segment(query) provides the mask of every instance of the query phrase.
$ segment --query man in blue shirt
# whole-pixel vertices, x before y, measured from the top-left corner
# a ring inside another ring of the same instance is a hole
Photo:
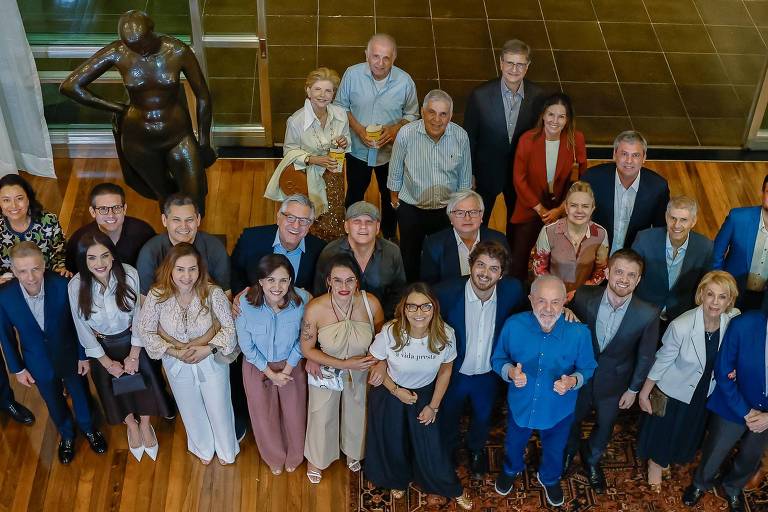
[[[400,128],[409,122],[419,118],[419,108],[415,84],[409,74],[393,65],[397,55],[396,42],[390,35],[379,33],[370,38],[365,52],[366,62],[348,67],[343,76],[334,103],[347,111],[352,139],[351,150],[347,158],[347,186],[346,207],[363,200],[371,179],[371,169],[375,170],[381,201],[382,216],[381,229],[386,238],[394,238],[396,231],[396,217],[387,195],[387,182],[392,145]],[[375,130],[369,134],[366,129],[380,126],[380,137]]]
[[[573,419],[578,389],[592,376],[597,365],[592,351],[590,331],[585,325],[566,322],[562,315],[566,298],[566,289],[560,278],[552,275],[539,276],[533,283],[529,297],[533,311],[513,315],[506,321],[491,359],[492,368],[508,383],[508,424],[505,442],[505,457],[503,467],[495,483],[496,492],[505,496],[511,491],[516,477],[524,471],[524,455],[526,446],[534,429],[539,431],[543,451],[537,478],[544,489],[548,503],[553,506],[560,506],[565,502],[560,480],[563,468],[563,456]]]

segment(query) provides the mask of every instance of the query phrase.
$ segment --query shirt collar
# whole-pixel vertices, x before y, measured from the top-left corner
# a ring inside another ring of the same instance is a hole
[[[117,281],[114,272],[110,272],[110,274],[107,285],[106,289],[103,293],[103,295],[107,295],[117,287]],[[92,290],[94,294],[101,295],[101,283],[97,279],[93,278],[92,281]],[[115,259],[112,264],[119,264]]]
[[[370,67],[366,61],[364,68],[364,74],[365,74],[375,81],[377,80],[373,75],[371,71]],[[384,80],[386,81],[384,82],[389,82],[393,74],[394,66],[390,69],[390,72]]]
[[[503,78],[499,81],[501,81],[502,91],[503,93],[507,93],[513,95],[518,95],[522,98],[525,98],[524,85],[525,81],[522,81],[517,91],[514,93],[509,89],[506,83]]]
[[[601,306],[606,305],[616,312],[622,311],[626,311],[630,302],[632,298],[632,294],[629,295],[623,303],[622,305],[615,309],[608,299],[608,292],[607,287],[603,295],[601,302]]]
[[[340,248],[345,251],[354,256],[354,253],[352,249],[351,245],[349,241],[349,234],[341,239]],[[383,245],[381,241],[381,238],[377,236],[374,243],[374,254],[379,253],[383,251]]]
[[[39,300],[44,299],[45,293],[45,282],[42,284],[40,292],[34,296],[29,295],[29,294],[21,282],[19,282],[19,286],[24,297],[26,301],[33,300]]]
[[[474,303],[481,302],[481,298],[478,298],[472,286],[471,277],[467,279],[465,287],[465,300],[469,303]],[[495,285],[491,297],[485,302],[496,302],[497,298],[497,288]]]
[[[668,253],[672,253],[674,250],[668,233],[666,233],[665,238],[665,246]],[[687,249],[688,243],[690,239],[690,232],[682,245],[678,249],[678,254],[684,253]]]
[[[634,190],[635,193],[637,193],[639,188],[639,183],[642,172],[642,169],[630,186],[626,189],[624,187],[620,180],[618,171],[615,171],[615,187],[621,187],[622,190],[627,190],[630,188]]]
[[[565,236],[567,235],[567,219],[563,218],[555,222],[554,230],[556,234],[561,234]],[[589,239],[592,235],[592,231],[594,223],[592,221],[588,221],[586,233],[585,238]]]
[[[306,131],[310,127],[317,121],[318,127],[321,124],[319,119],[316,115],[309,99],[307,97],[305,100],[303,109],[304,111],[303,130]],[[333,108],[327,108],[327,115],[326,124],[334,119]]]
[[[457,246],[460,246],[465,243],[454,227],[453,230],[457,244]],[[480,240],[480,231],[479,228],[473,244],[473,248]]]
[[[292,251],[288,250],[283,246],[279,237],[279,227],[276,233],[275,238],[272,245],[273,248],[279,247],[289,253],[294,251],[297,249],[303,253],[305,252],[305,238],[302,238],[297,247],[297,248]]]
[[[416,131],[430,138],[430,140],[433,140],[426,131],[423,119],[419,119],[417,123]],[[444,137],[448,136],[452,133],[453,129],[453,122],[449,122],[443,134],[439,140],[438,143],[443,140]]]

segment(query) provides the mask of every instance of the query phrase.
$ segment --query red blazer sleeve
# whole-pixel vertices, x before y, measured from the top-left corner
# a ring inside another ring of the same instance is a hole
[[[586,171],[588,167],[588,164],[586,152],[585,138],[582,132],[576,130],[575,135],[575,150],[576,160],[578,163],[579,170],[578,172],[580,178]]]
[[[520,138],[517,147],[514,164],[513,173],[513,181],[517,196],[517,201],[522,203],[528,208],[532,208],[540,203],[540,199],[535,177],[537,173],[541,173],[540,164],[540,155],[535,154],[534,147],[533,131],[527,131]],[[543,173],[547,174],[545,168]]]

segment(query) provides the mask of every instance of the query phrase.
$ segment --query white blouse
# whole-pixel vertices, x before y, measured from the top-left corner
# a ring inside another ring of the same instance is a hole
[[[345,110],[333,104],[327,106],[328,116],[324,127],[320,127],[320,122],[313,110],[310,101],[306,99],[303,107],[290,116],[287,121],[283,149],[285,154],[294,149],[304,150],[308,155],[315,156],[326,155],[337,137],[344,136],[348,143],[346,152],[351,151],[350,138],[350,132],[347,114]],[[304,169],[304,158],[295,159],[294,166],[298,169]]]
[[[80,343],[84,348],[87,356],[93,358],[102,357],[105,353],[94,332],[106,335],[118,334],[133,326],[131,344],[135,346],[143,346],[136,332],[135,324],[139,311],[139,280],[137,270],[128,264],[123,264],[126,276],[126,284],[136,293],[136,299],[130,311],[126,312],[119,309],[116,302],[116,293],[117,280],[111,272],[107,288],[102,291],[102,285],[94,278],[92,285],[92,311],[88,321],[79,309],[78,300],[81,282],[80,273],[76,274],[68,284],[68,292],[70,307]]]
[[[211,284],[209,291],[209,310],[204,310],[196,294],[187,308],[180,306],[175,295],[162,302],[158,302],[158,295],[154,287],[148,294],[141,309],[137,329],[138,334],[149,356],[154,359],[160,359],[165,355],[166,349],[173,347],[157,334],[158,324],[169,335],[180,342],[185,343],[206,333],[213,323],[211,315],[215,315],[222,327],[209,343],[218,347],[224,355],[231,353],[237,346],[234,323],[231,313],[231,305],[220,287]]]

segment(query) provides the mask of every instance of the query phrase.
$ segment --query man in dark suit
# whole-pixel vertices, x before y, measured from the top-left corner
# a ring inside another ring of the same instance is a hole
[[[488,462],[485,447],[489,431],[493,406],[502,382],[499,376],[491,368],[490,358],[506,319],[522,305],[525,296],[518,279],[503,277],[508,257],[508,250],[498,242],[489,240],[477,243],[470,255],[470,277],[457,277],[440,283],[435,289],[443,319],[455,330],[457,353],[449,386],[441,405],[440,423],[443,439],[452,454],[459,448],[459,422],[467,402],[471,405],[471,419],[466,441],[470,456],[470,472],[477,478],[488,472]]]
[[[571,304],[572,312],[591,329],[594,354],[598,366],[592,379],[580,389],[564,462],[566,470],[579,447],[581,422],[594,408],[596,412],[596,424],[586,444],[586,449],[581,451],[581,458],[591,486],[598,493],[605,493],[606,485],[605,477],[599,463],[613,430],[613,426],[620,409],[630,409],[653,363],[659,335],[659,309],[633,295],[643,270],[643,259],[631,249],[622,249],[611,255],[606,273],[608,288],[586,285],[578,288]]]
[[[512,179],[512,166],[518,140],[521,134],[533,127],[540,113],[540,106],[545,94],[539,86],[524,78],[530,65],[530,46],[517,39],[506,42],[501,50],[500,63],[501,77],[489,81],[477,87],[471,92],[466,105],[463,126],[469,136],[473,173],[477,192],[482,196],[486,209],[483,215],[483,223],[487,225],[498,194],[503,192],[508,218],[514,209],[516,195]]]
[[[762,204],[758,206],[734,208],[729,213],[714,240],[713,255],[713,269],[724,270],[732,274],[737,282],[739,293],[737,305],[741,310],[764,308],[763,301],[768,275],[768,227],[768,175],[763,179],[762,194]]]
[[[16,374],[17,381],[25,386],[36,385],[61,436],[58,451],[59,460],[63,465],[71,462],[75,454],[75,429],[62,390],[62,382],[72,399],[76,421],[95,453],[105,453],[108,446],[101,433],[94,429],[87,390],[82,377],[89,371],[89,364],[83,348],[78,341],[69,306],[66,279],[46,270],[42,253],[33,242],[23,241],[13,247],[10,252],[11,268],[15,278],[0,288],[0,340],[9,370]]]
[[[610,245],[610,255],[624,247],[631,247],[638,231],[652,227],[665,227],[665,209],[670,197],[669,188],[666,180],[652,170],[643,167],[647,150],[647,143],[642,134],[636,131],[626,131],[619,134],[614,141],[614,163],[600,164],[589,169],[581,179],[591,185],[595,196],[596,208],[592,220],[606,229]]]
[[[478,243],[485,240],[497,241],[508,250],[508,243],[504,234],[481,225],[484,206],[483,198],[476,192],[466,189],[451,194],[446,210],[452,227],[430,235],[426,238],[422,250],[420,280],[433,285],[443,280],[470,275],[469,254]]]
[[[697,204],[694,199],[684,196],[679,196],[671,199],[667,206],[665,217],[667,228],[655,227],[640,231],[637,235],[632,247],[644,260],[645,271],[636,291],[638,297],[661,308],[661,318],[664,323],[668,323],[684,312],[695,307],[695,294],[699,281],[711,267],[713,242],[706,237],[691,230],[697,222]]]
[[[241,235],[236,244],[231,257],[231,290],[235,295],[256,282],[257,263],[265,255],[274,253],[286,255],[293,267],[296,278],[296,286],[312,291],[317,260],[325,244],[322,240],[308,233],[311,225],[315,218],[314,207],[306,196],[295,193],[284,200],[277,215],[276,224],[246,228]]]

